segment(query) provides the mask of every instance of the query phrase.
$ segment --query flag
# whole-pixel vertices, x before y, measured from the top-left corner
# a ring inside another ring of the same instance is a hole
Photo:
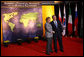
[[[64,7],[64,11],[63,22],[63,26],[64,30],[63,28],[63,34],[62,34],[64,37],[66,30],[66,15],[65,8],[65,4]]]
[[[62,23],[61,13],[60,8],[59,6],[59,21]]]
[[[78,29],[77,31],[78,25],[78,20],[77,9],[77,5],[76,3],[75,12],[75,19],[74,26],[75,36],[78,36]]]
[[[68,23],[68,35],[71,35],[72,33],[72,18],[70,5],[69,6],[69,12]]]

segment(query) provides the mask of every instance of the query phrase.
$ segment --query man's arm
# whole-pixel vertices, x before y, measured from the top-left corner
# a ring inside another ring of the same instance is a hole
[[[56,31],[56,28],[53,22],[53,21],[49,24],[51,24],[53,31]]]
[[[59,27],[61,32],[63,32],[63,28],[61,23],[62,22],[58,21],[59,23]]]

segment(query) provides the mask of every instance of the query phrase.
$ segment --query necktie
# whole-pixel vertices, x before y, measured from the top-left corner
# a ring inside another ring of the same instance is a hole
[[[55,24],[57,28],[57,21],[55,21]]]

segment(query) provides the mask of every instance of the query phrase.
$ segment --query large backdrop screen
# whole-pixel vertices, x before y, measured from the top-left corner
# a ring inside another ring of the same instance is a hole
[[[27,2],[24,3],[24,4],[20,2],[16,3],[17,2],[2,2],[2,3],[1,7],[2,5],[1,12],[2,25],[3,27],[2,26],[3,32],[3,39],[4,41],[8,40],[12,42],[18,40],[16,39],[20,38],[24,40],[29,37],[32,38],[36,37],[37,36],[42,36],[43,32],[43,27],[42,22],[43,24],[42,17],[42,7],[40,5],[36,4],[32,3],[34,4],[27,5]],[[26,7],[25,5],[26,3]]]

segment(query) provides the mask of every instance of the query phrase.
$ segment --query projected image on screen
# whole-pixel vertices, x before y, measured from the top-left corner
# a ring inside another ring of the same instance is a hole
[[[12,41],[17,39],[18,38],[22,38],[31,37],[32,38],[38,36],[42,36],[43,31],[42,33],[42,26],[43,28],[42,23],[42,8],[40,7],[38,8],[1,8],[2,23],[3,27],[3,40],[6,41],[4,40],[8,40]]]

